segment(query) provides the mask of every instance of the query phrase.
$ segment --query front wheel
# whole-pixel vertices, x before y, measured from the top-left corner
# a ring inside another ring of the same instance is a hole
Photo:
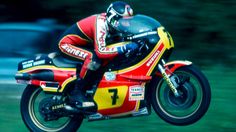
[[[152,105],[155,111],[160,117],[161,118],[167,122],[176,125],[188,125],[193,123],[197,121],[205,114],[208,109],[210,103],[211,97],[211,92],[210,87],[208,81],[201,71],[192,65],[188,66],[185,66],[180,68],[175,71],[174,71],[173,75],[178,78],[179,87],[177,89],[181,96],[177,97],[175,96],[164,79],[156,78],[156,79],[153,86],[152,84],[152,92],[151,97]]]
[[[20,107],[21,111],[21,115],[24,122],[28,128],[29,129],[32,131],[41,132],[72,132],[76,131],[80,126],[83,120],[83,117],[81,116],[61,117],[57,119],[49,121],[45,121],[39,111],[40,111],[40,101],[41,103],[43,99],[45,103],[46,98],[47,99],[54,95],[49,95],[44,93],[41,88],[32,85],[28,85],[25,89],[22,96],[21,101]]]

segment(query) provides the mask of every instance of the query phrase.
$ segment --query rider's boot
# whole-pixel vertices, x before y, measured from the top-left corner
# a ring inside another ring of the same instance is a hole
[[[80,78],[78,71],[79,73],[78,67],[77,69],[77,73],[76,71],[77,78],[75,84],[75,88],[72,90],[70,98],[70,102],[77,108],[80,110],[82,110],[88,112],[96,112],[97,110],[97,105],[91,97],[89,97],[85,96],[85,90],[82,90],[85,88],[86,84],[89,80],[89,78],[93,72],[94,71],[88,70],[85,72],[87,73],[82,80],[81,76]]]

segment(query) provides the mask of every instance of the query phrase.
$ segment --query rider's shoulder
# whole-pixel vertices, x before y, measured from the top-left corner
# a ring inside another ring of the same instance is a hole
[[[98,13],[100,14],[95,14],[97,18],[98,19],[105,20],[106,18],[106,13]]]

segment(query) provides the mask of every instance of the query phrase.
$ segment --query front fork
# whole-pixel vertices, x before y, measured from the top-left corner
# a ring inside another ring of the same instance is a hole
[[[158,68],[162,75],[164,79],[167,83],[171,90],[177,98],[178,97],[180,96],[180,95],[177,89],[179,85],[178,85],[176,81],[176,78],[173,74],[172,77],[170,73],[169,76],[166,72],[166,70],[163,66],[165,65],[165,62],[162,58],[161,62],[162,60],[162,64],[158,64]]]

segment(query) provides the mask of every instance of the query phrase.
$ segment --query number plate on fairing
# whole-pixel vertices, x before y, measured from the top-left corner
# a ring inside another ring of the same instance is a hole
[[[97,89],[95,94],[94,99],[98,105],[98,110],[108,109],[113,108],[117,108],[122,106],[126,97],[128,93],[128,86],[117,86],[115,87],[111,87],[99,88]]]

